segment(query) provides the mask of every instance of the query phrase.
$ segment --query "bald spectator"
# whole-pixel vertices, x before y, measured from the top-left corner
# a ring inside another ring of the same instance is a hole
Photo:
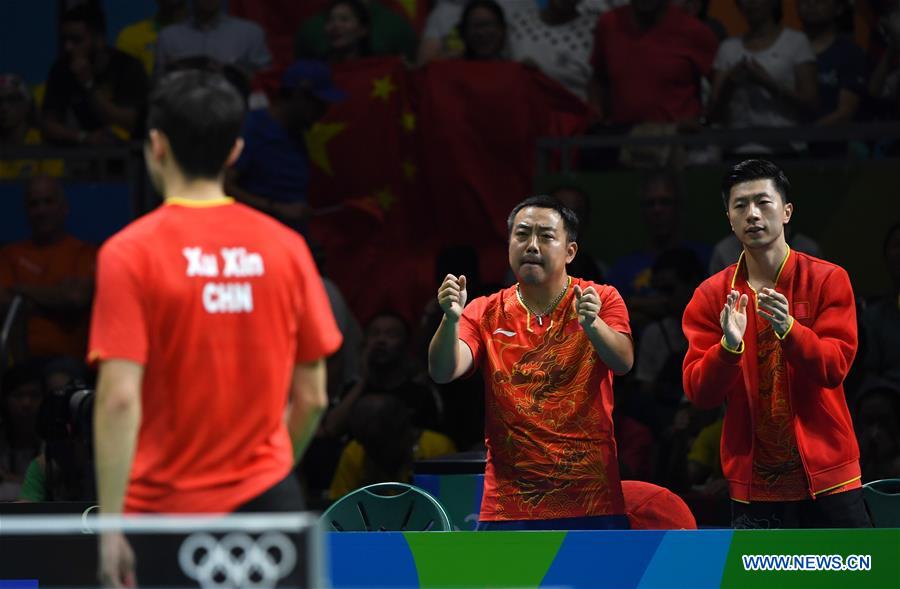
[[[62,185],[57,179],[46,176],[37,176],[28,181],[25,193],[25,210],[31,233],[30,239],[8,245],[0,249],[0,308],[6,307],[17,294],[25,299],[28,315],[27,332],[27,351],[31,357],[69,356],[79,358],[85,354],[88,311],[91,302],[96,249],[68,234],[65,227],[68,206]]]

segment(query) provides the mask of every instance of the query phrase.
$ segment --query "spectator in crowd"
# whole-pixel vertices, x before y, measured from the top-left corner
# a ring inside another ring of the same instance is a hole
[[[712,275],[737,262],[740,255],[743,250],[740,240],[732,233],[718,241],[713,249],[709,264],[708,274]],[[786,225],[785,230],[785,238],[788,244],[793,249],[817,257],[822,257],[822,251],[820,245],[810,237],[802,233],[794,231],[792,225]]]
[[[642,221],[649,239],[646,246],[617,260],[610,269],[609,280],[625,298],[634,328],[639,332],[650,321],[663,317],[668,306],[667,299],[654,291],[652,280],[653,265],[661,252],[679,247],[685,247],[693,250],[704,265],[709,261],[706,246],[683,239],[680,232],[680,211],[684,190],[681,177],[676,173],[665,170],[657,170],[641,176],[638,195]]]
[[[118,34],[115,45],[120,50],[141,61],[148,76],[152,76],[154,71],[159,31],[170,25],[182,22],[188,16],[188,0],[156,0],[158,7],[157,13],[151,17],[126,26]]]
[[[437,0],[426,21],[418,51],[416,63],[421,66],[436,59],[459,58],[465,50],[457,27],[467,0]]]
[[[369,37],[371,22],[367,6],[360,0],[338,0],[331,3],[326,14],[325,29],[328,48],[324,57],[331,63],[338,63],[362,58],[371,55],[371,43]]]
[[[4,373],[0,390],[0,501],[14,500],[18,498],[28,465],[40,453],[41,443],[37,428],[39,410],[43,396],[43,390],[40,370],[36,363],[26,363],[10,368]]]
[[[592,78],[590,59],[593,42],[593,31],[596,19],[590,16],[582,15],[577,11],[577,0],[549,0],[541,10],[535,4],[524,10],[514,11],[509,17],[509,37],[512,59],[537,67],[549,77],[554,79],[583,100],[588,100],[588,87]]]
[[[605,283],[604,263],[589,252],[585,245],[585,236],[590,234],[591,228],[591,204],[589,195],[580,187],[570,184],[563,184],[550,191],[550,195],[574,212],[578,218],[581,229],[579,233],[579,253],[567,266],[568,272],[572,275],[582,277],[597,283]]]
[[[328,104],[344,99],[344,93],[333,86],[329,67],[320,61],[300,60],[289,67],[282,76],[280,90],[267,109],[253,110],[246,116],[242,133],[244,149],[239,159],[226,175],[226,188],[229,193],[242,202],[270,215],[298,230],[303,230],[309,213],[308,195],[309,161],[304,134],[326,112]]]
[[[411,482],[413,462],[453,453],[457,450],[452,441],[443,434],[415,426],[411,418],[411,411],[398,398],[385,394],[373,394],[360,399],[354,406],[351,423],[352,438],[341,454],[329,492],[330,498],[334,501],[351,491],[363,486],[380,482]]]
[[[630,4],[614,9],[602,15],[598,21],[594,40],[592,64],[600,95],[595,101],[601,108],[604,121],[623,131],[643,123],[666,124],[696,124],[703,114],[700,79],[709,76],[718,41],[708,27],[667,0],[635,0]]]
[[[27,350],[31,357],[69,356],[83,358],[86,344],[88,312],[92,295],[96,248],[67,233],[65,223],[68,207],[62,184],[57,179],[46,176],[35,176],[27,182],[25,190],[25,211],[31,231],[31,239],[7,245],[0,250],[0,308],[4,308],[17,295],[23,297],[27,304],[28,319],[27,330]]]
[[[34,458],[28,466],[18,499],[27,502],[62,501],[96,501],[96,488],[94,482],[92,425],[93,389],[87,388],[80,378],[84,373],[84,366],[74,359],[62,359],[47,363],[42,371],[45,392],[38,419],[38,432],[43,441],[41,453]]]
[[[878,29],[881,33],[885,47],[878,60],[869,81],[868,93],[880,107],[880,113],[887,118],[900,119],[900,7],[895,4],[894,9],[880,19]]]
[[[340,401],[324,418],[324,430],[330,436],[340,436],[348,432],[354,405],[362,398],[377,393],[393,396],[399,400],[410,410],[413,425],[422,428],[438,430],[441,422],[441,407],[436,393],[432,387],[417,381],[414,364],[409,355],[410,332],[407,322],[401,317],[391,312],[382,312],[371,320],[366,329],[361,359],[361,376],[359,381],[344,394]]]
[[[336,36],[347,34],[347,30],[352,28],[361,33],[360,25],[364,25],[368,43],[367,50],[373,55],[401,55],[412,61],[415,57],[417,42],[416,34],[410,22],[400,14],[389,8],[377,0],[337,0],[330,3],[325,10],[312,16],[301,23],[295,39],[295,56],[300,59],[320,59],[332,53],[332,46]]]
[[[42,143],[42,134],[36,123],[32,95],[23,79],[16,73],[0,74],[0,146],[11,147],[38,145]],[[0,161],[0,180],[7,180],[40,174],[59,176],[64,172],[64,161],[56,159],[44,159],[17,158]]]
[[[900,388],[883,384],[872,386],[864,390],[857,399],[855,412],[857,437],[860,449],[860,458],[863,482],[900,477]]]
[[[271,59],[263,29],[254,22],[230,16],[223,8],[221,0],[192,0],[191,15],[185,21],[167,26],[159,32],[156,55],[155,72],[156,76],[179,67],[178,63],[186,60],[193,61],[203,58],[224,68],[233,68],[249,81],[259,71],[270,65]]]
[[[140,62],[120,50],[107,46],[105,16],[95,4],[80,4],[64,13],[60,19],[61,55],[52,66],[48,75],[42,113],[45,138],[52,142],[65,145],[106,145],[130,138],[138,126],[140,116],[148,91],[147,77]]]
[[[782,17],[781,0],[738,0],[738,6],[748,25],[748,32],[741,37],[730,37],[723,42],[716,55],[709,108],[709,119],[723,122],[728,128],[765,127],[789,127],[814,120],[817,109],[816,57],[808,38],[801,32],[785,27],[781,22]],[[794,142],[789,145],[769,145],[753,142],[735,147],[735,153],[778,153],[782,155],[796,154],[806,148],[802,143]]]
[[[637,349],[635,377],[640,387],[641,398],[653,404],[656,424],[670,424],[684,396],[681,366],[687,347],[687,342],[681,329],[681,317],[696,287],[704,277],[704,269],[694,252],[686,248],[677,248],[662,252],[652,266],[652,288],[662,299],[662,317],[648,324],[642,332]]]
[[[852,30],[852,9],[847,0],[799,0],[798,7],[803,26],[816,55],[818,104],[814,120],[815,125],[824,126],[852,122],[856,117],[860,104],[866,93],[866,64],[864,52],[843,32]],[[811,151],[818,156],[839,155],[847,151],[846,141],[811,144]]]
[[[900,223],[895,223],[888,231],[884,241],[883,254],[891,283],[891,290],[884,296],[867,305],[863,315],[863,322],[865,329],[865,340],[866,354],[863,360],[867,377],[886,381],[900,389]]]
[[[700,410],[686,401],[679,403],[667,422],[660,424],[662,427],[658,433],[657,462],[656,480],[662,485],[678,493],[685,493],[689,491],[693,482],[691,476],[693,472],[689,466],[689,454],[695,446],[701,432],[715,420],[718,411],[712,410]]]
[[[673,4],[699,20],[709,28],[720,42],[728,36],[725,26],[718,20],[709,16],[708,11],[710,2],[707,0],[673,0]]]
[[[483,450],[485,441],[484,420],[484,387],[477,374],[472,377],[436,385],[441,400],[444,417],[442,431],[449,435],[458,449],[463,451]],[[459,272],[467,276],[469,281],[467,287],[473,298],[491,291],[482,284],[478,252],[472,246],[466,245],[444,247],[436,256],[434,271],[434,287],[438,287],[448,273]],[[416,351],[416,358],[426,358],[431,337],[443,318],[443,312],[436,298],[428,300],[420,320]]]
[[[463,10],[458,27],[464,48],[463,58],[470,60],[481,61],[501,60],[508,57],[506,17],[503,10],[495,0],[470,0]]]

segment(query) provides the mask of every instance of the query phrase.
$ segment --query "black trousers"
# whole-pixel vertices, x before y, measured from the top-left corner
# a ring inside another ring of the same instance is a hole
[[[732,528],[737,529],[820,528],[873,528],[872,523],[864,504],[862,489],[854,489],[819,498],[799,501],[775,502],[752,502],[748,504],[732,501]]]

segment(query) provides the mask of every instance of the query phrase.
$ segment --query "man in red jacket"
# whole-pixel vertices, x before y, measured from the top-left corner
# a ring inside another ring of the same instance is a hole
[[[860,481],[859,452],[842,385],[858,348],[854,298],[848,275],[841,267],[788,248],[783,230],[794,210],[789,198],[790,183],[781,169],[766,160],[747,160],[736,165],[724,179],[722,193],[731,227],[744,247],[738,262],[709,278],[698,287],[683,316],[683,330],[690,344],[684,361],[683,382],[687,397],[699,407],[710,408],[728,401],[721,445],[722,470],[729,482],[734,528],[831,527],[872,527],[863,502]]]

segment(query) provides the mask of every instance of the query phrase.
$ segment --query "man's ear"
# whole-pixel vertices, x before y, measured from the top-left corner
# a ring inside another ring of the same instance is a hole
[[[574,240],[567,243],[566,256],[566,264],[571,263],[575,257],[578,249],[578,244]]]
[[[237,161],[241,154],[244,147],[244,140],[239,136],[236,140],[226,161],[226,168],[230,167]]]
[[[170,146],[167,137],[157,129],[151,129],[148,133],[148,147],[147,151],[149,156],[156,162],[161,164],[165,159],[170,150]]]
[[[788,224],[792,216],[793,210],[793,203],[786,203],[784,207],[784,217],[783,224]]]

